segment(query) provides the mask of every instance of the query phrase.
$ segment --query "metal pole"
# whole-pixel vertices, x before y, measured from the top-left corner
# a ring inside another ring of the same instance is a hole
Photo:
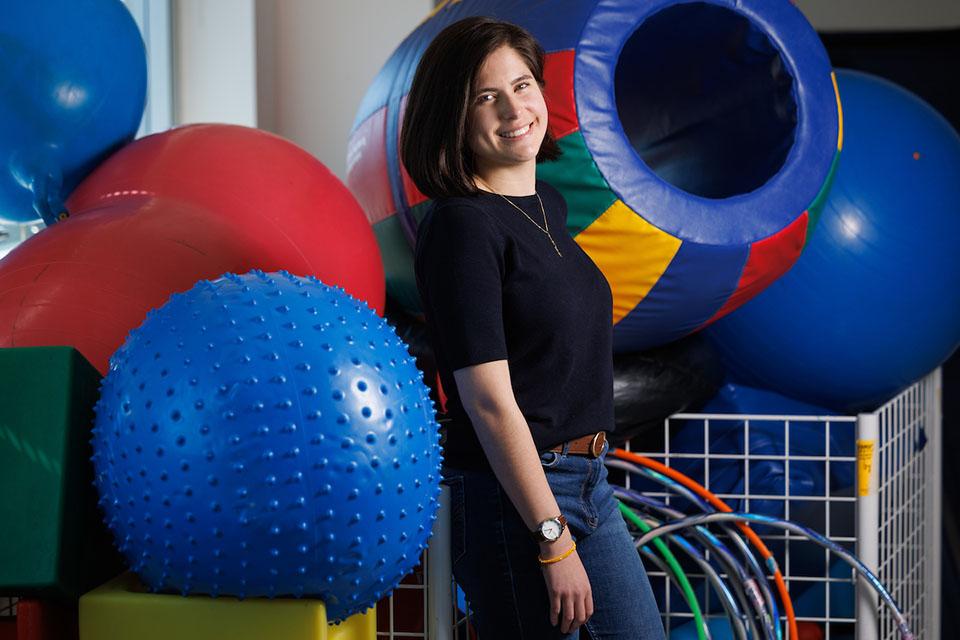
[[[451,640],[453,629],[453,603],[452,590],[453,580],[451,562],[450,501],[450,490],[446,485],[442,485],[439,507],[428,552],[427,581],[428,614],[427,627],[427,640]]]
[[[926,548],[931,551],[927,554],[927,575],[929,579],[925,587],[925,597],[927,613],[927,638],[937,639],[941,637],[940,622],[941,586],[942,507],[942,372],[939,367],[927,379],[926,400],[928,420],[926,426],[928,439],[925,452],[929,468],[925,479],[928,498],[927,512],[929,516]]]
[[[879,483],[879,473],[877,457],[879,430],[879,415],[875,413],[858,414],[857,425],[857,517],[856,525],[857,555],[870,571],[876,574],[879,566],[879,526],[880,518]],[[878,614],[879,602],[877,593],[861,580],[857,581],[856,640],[877,640],[879,636],[879,621]]]

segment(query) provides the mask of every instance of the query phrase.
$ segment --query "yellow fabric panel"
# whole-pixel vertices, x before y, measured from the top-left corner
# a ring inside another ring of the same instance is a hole
[[[831,72],[831,78],[834,88],[838,112],[838,129],[837,152],[842,151],[843,143],[843,131],[844,127],[842,103],[835,72]]]
[[[324,604],[320,600],[284,598],[271,599],[249,598],[242,601],[232,597],[187,596],[148,593],[133,573],[126,573],[80,597],[80,640],[264,640],[376,640],[376,616],[373,608],[366,613],[352,616],[338,626],[328,626]]]
[[[576,242],[591,258],[604,274],[610,286],[613,296],[613,320],[616,324],[641,302],[660,278],[678,251],[682,241],[653,226],[630,209],[618,199],[598,218],[575,237]]]

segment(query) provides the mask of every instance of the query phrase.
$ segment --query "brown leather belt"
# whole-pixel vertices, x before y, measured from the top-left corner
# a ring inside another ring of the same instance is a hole
[[[568,454],[583,455],[595,458],[600,456],[606,442],[606,434],[603,430],[596,433],[583,436],[558,445],[548,450],[549,452],[562,453],[566,445]]]

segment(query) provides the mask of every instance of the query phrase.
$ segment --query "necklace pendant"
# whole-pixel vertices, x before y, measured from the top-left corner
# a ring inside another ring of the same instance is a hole
[[[562,258],[563,257],[557,245],[551,236],[548,233],[548,237],[550,237],[551,242],[558,256]]]

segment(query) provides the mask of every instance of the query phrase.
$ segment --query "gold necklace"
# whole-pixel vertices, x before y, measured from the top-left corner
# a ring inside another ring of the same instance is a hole
[[[526,217],[535,227],[546,235],[550,241],[558,256],[563,257],[549,230],[548,222],[540,195],[535,191],[544,221],[544,226],[542,227],[529,215],[525,211],[502,194],[492,189],[489,184],[483,181],[485,186],[492,192],[499,196]]]

